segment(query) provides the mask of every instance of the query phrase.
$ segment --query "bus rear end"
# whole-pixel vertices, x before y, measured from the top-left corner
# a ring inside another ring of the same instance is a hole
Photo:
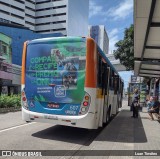
[[[28,42],[24,45],[23,57],[22,62],[22,116],[23,120],[27,121],[31,121],[48,122],[57,124],[88,128],[94,128],[93,124],[89,123],[92,117],[88,117],[88,113],[89,107],[91,103],[91,98],[90,94],[86,92],[85,87],[86,65],[86,47],[87,43],[85,38],[66,38],[59,38],[39,39]],[[81,122],[79,121],[84,120]]]

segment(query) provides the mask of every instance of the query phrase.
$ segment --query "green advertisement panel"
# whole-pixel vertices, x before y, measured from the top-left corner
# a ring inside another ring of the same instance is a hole
[[[73,104],[79,106],[83,100],[85,94],[84,90],[85,72],[85,65],[86,47],[86,43],[85,39],[80,38],[74,39],[60,39],[56,41],[49,41],[33,43],[29,43],[27,47],[26,75],[26,83],[25,90],[29,105],[34,109],[33,105],[35,105],[34,102],[39,105],[38,109],[41,110],[41,107],[49,108],[54,106],[62,111],[66,112],[65,108],[69,104]],[[65,114],[64,112],[60,114]],[[47,109],[44,110],[47,111]],[[78,113],[78,108],[77,111]]]

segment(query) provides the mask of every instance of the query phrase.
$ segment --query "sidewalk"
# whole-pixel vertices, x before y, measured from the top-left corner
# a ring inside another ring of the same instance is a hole
[[[131,118],[132,114],[129,109],[131,108],[127,105],[127,101],[125,101],[124,100],[122,109],[119,113],[112,121],[100,134],[90,145],[89,147],[83,147],[83,150],[154,150],[160,150],[160,123],[157,121],[149,121],[148,116],[146,108],[143,108],[142,112],[139,112],[140,116],[137,120],[137,118]],[[154,156],[156,157],[150,156],[143,156],[145,157],[139,156],[123,156],[117,157],[119,156],[112,156],[112,153],[114,154],[114,151],[109,152],[111,155],[108,157],[107,156],[103,157],[97,157],[99,158],[110,158],[108,159],[115,158],[145,158],[159,158],[159,156]],[[93,158],[97,158],[95,157],[90,157]],[[122,151],[122,155],[124,152]]]

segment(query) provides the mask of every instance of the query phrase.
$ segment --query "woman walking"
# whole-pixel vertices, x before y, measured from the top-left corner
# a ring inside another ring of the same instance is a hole
[[[139,105],[140,102],[138,101],[140,100],[140,96],[138,92],[138,89],[135,89],[134,92],[132,99],[132,104],[133,116],[131,117],[135,118],[138,118],[138,111],[140,103]]]

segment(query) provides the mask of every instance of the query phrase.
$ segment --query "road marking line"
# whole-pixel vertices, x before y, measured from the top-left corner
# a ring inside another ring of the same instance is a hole
[[[37,122],[33,122],[31,123],[27,123],[22,125],[16,126],[9,128],[5,128],[7,129],[0,130],[0,133],[3,132],[14,129],[28,125],[30,125],[35,123]]]

